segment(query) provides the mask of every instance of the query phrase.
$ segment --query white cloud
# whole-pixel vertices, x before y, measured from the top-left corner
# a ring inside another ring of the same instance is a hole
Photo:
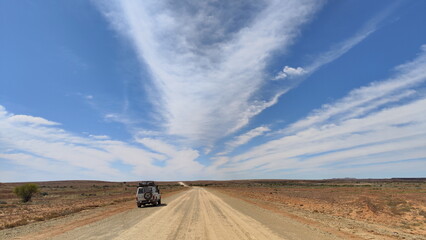
[[[88,135],[91,137],[95,139],[101,140],[105,140],[110,139],[110,137],[106,135]]]
[[[226,150],[221,153],[216,154],[218,155],[223,155],[227,154],[237,147],[243,145],[247,143],[254,138],[262,135],[266,132],[270,131],[269,127],[264,126],[260,126],[260,127],[255,128],[241,135],[235,137],[230,141],[225,144],[226,146]]]
[[[294,68],[286,66],[285,66],[283,70],[283,72],[289,75],[301,75],[305,73],[305,70],[304,69],[300,67]]]
[[[131,119],[125,115],[124,114],[114,113],[109,113],[104,115],[104,119],[107,121],[110,121],[124,124],[125,125],[131,125],[135,123],[135,120]]]
[[[156,139],[146,138],[142,138],[140,139],[136,139],[136,141],[144,145],[155,152],[164,154],[168,156],[172,156],[176,154],[178,152],[177,151],[174,146],[168,144]]]
[[[340,171],[338,167],[353,166],[361,171],[369,165],[388,166],[402,166],[401,162],[414,162],[416,167],[425,165],[419,161],[425,159],[426,126],[425,99],[414,87],[425,81],[426,62],[424,52],[415,61],[399,66],[397,74],[393,78],[351,91],[345,98],[325,106],[284,129],[276,132],[277,139],[262,144],[234,157],[224,156],[214,156],[211,166],[205,167],[196,160],[200,155],[197,150],[174,145],[158,138],[162,132],[147,130],[138,130],[132,142],[117,141],[103,135],[82,137],[60,128],[58,123],[39,117],[24,115],[13,115],[0,105],[0,161],[25,169],[25,174],[16,170],[0,171],[1,180],[6,181],[14,176],[35,176],[30,172],[44,172],[52,178],[77,177],[83,179],[134,179],[147,178],[167,180],[172,179],[262,177],[271,177],[288,172],[312,176],[319,171]],[[310,20],[322,4],[315,1],[277,1],[255,2],[252,12],[244,12],[239,4],[250,4],[246,2],[224,1],[230,5],[219,10],[209,2],[201,1],[182,3],[151,1],[121,1],[99,2],[103,12],[116,30],[127,37],[134,46],[142,64],[146,65],[152,77],[151,99],[166,121],[164,125],[168,134],[182,136],[204,147],[207,155],[214,146],[213,142],[246,126],[250,119],[276,103],[279,97],[296,85],[283,86],[272,98],[259,95],[259,91],[265,83],[268,77],[264,70],[269,59],[277,49],[284,50],[294,41],[304,23]],[[367,23],[363,29],[350,38],[321,55],[311,64],[295,68],[286,65],[276,78],[297,77],[302,78],[340,57],[373,33],[388,13],[386,12]],[[226,144],[226,153],[271,130],[267,127],[261,126],[236,137]],[[105,119],[133,126],[136,121],[121,114],[105,114]],[[132,170],[123,173],[115,164],[129,166]],[[242,20],[237,22],[233,17],[237,12]],[[94,99],[92,95],[80,95],[88,100]]]
[[[319,177],[324,168],[334,177],[333,171],[341,167],[362,166],[366,167],[373,164],[382,165],[387,163],[420,159],[426,162],[426,111],[420,111],[426,103],[426,99],[421,99],[410,104],[381,111],[364,118],[347,120],[338,124],[331,124],[314,127],[266,143],[254,148],[250,151],[230,159],[227,165],[221,166],[223,171],[228,172],[227,176],[240,172],[244,172],[261,177],[270,172],[275,172],[282,178],[286,178],[286,171],[290,171],[294,174],[298,173],[303,176]],[[352,175],[359,175],[357,171],[352,171]],[[404,123],[408,121],[414,121],[408,125]],[[412,171],[417,170],[413,167]]]
[[[9,117],[8,116],[8,121],[16,123],[30,124],[41,125],[58,125],[60,124],[52,121],[49,121],[45,119],[40,117],[36,117],[25,115],[13,115]]]
[[[245,152],[235,156],[218,156],[213,158],[210,166],[206,167],[198,162],[199,152],[191,148],[179,147],[158,139],[139,136],[131,143],[109,139],[105,136],[78,136],[60,128],[58,124],[42,118],[25,115],[13,115],[0,105],[0,161],[16,167],[1,171],[3,182],[19,177],[22,181],[29,178],[42,180],[40,173],[50,178],[62,179],[67,178],[124,180],[146,178],[166,180],[179,179],[231,178],[274,177],[284,178],[290,176],[324,177],[325,173],[334,174],[360,174],[354,171],[370,172],[369,165],[378,170],[380,165],[395,172],[394,167],[413,163],[412,167],[404,167],[402,174],[419,173],[416,167],[423,166],[426,158],[426,96],[419,89],[426,81],[426,47],[422,45],[422,51],[415,60],[397,67],[394,76],[386,80],[353,90],[344,97],[313,112],[308,116],[275,133],[276,139],[254,147]],[[270,131],[269,127],[261,126],[236,137],[228,143],[229,150],[247,143],[252,139]],[[130,166],[132,170],[123,173],[115,164],[122,164]],[[348,168],[356,169],[351,172]]]
[[[245,5],[249,3],[228,2],[229,6],[218,9],[212,3],[195,1],[176,5],[157,1],[115,1],[110,4],[99,3],[105,15],[116,29],[131,40],[142,62],[148,66],[152,76],[153,84],[157,90],[152,100],[160,110],[166,120],[165,126],[169,134],[183,136],[191,140],[195,144],[209,145],[216,140],[245,126],[251,118],[276,102],[276,98],[270,99],[254,99],[256,93],[265,81],[264,70],[267,61],[273,51],[287,48],[300,30],[301,25],[309,20],[321,5],[318,1],[275,1],[255,2],[253,11],[242,10],[240,3]],[[240,14],[245,21],[237,22],[231,17]]]
[[[158,140],[148,139],[137,140],[144,144],[146,149],[136,143],[133,144],[121,141],[111,140],[108,136],[100,135],[79,136],[57,127],[49,121],[42,118],[29,116],[22,117],[8,113],[4,107],[0,105],[0,161],[14,167],[9,167],[7,174],[10,178],[1,177],[5,181],[15,180],[18,175],[20,181],[30,180],[75,179],[133,180],[144,179],[168,180],[190,178],[194,176],[203,176],[203,166],[194,160],[199,156],[197,150],[187,149],[179,149]],[[133,170],[122,170],[114,164],[127,165]],[[23,171],[29,175],[18,174]]]
[[[135,130],[136,134],[134,135],[139,138],[149,136],[158,136],[163,135],[163,133],[159,131],[148,130],[144,129],[137,129]]]
[[[413,61],[395,68],[399,71],[396,76],[386,81],[372,83],[368,86],[359,88],[352,91],[345,97],[332,105],[325,105],[320,109],[314,112],[306,118],[293,124],[284,131],[291,132],[310,127],[316,124],[320,124],[337,116],[341,119],[345,119],[343,116],[355,118],[386,104],[397,101],[415,94],[415,90],[410,88],[424,82],[426,77],[426,51],[424,47],[422,47],[422,53]]]
[[[294,68],[287,66],[285,66],[282,71],[277,74],[277,76],[272,80],[276,80],[283,79],[288,77],[301,76],[303,75],[307,72],[301,67]]]
[[[284,79],[288,77],[299,77],[299,81],[295,81],[287,86],[287,91],[295,87],[303,80],[309,75],[316,71],[323,66],[334,61],[339,58],[361,42],[377,30],[379,26],[389,15],[393,10],[397,8],[398,3],[394,3],[384,10],[379,14],[366,23],[356,34],[349,38],[339,43],[332,46],[330,50],[323,53],[316,57],[313,62],[304,67],[300,67],[294,68],[286,66],[272,79],[277,80]]]
[[[320,55],[310,65],[294,68],[286,65],[273,79],[294,78],[268,96],[260,94],[266,82],[265,66],[272,53],[278,49],[285,50],[293,41],[300,31],[301,26],[308,21],[321,6],[322,2],[312,1],[266,1],[261,4],[257,3],[253,12],[242,12],[238,2],[219,9],[207,2],[190,2],[176,6],[172,3],[157,1],[131,2],[113,1],[107,4],[98,2],[101,9],[114,28],[132,42],[140,59],[150,70],[154,92],[151,98],[154,105],[162,116],[160,125],[166,129],[164,133],[186,138],[194,146],[211,146],[217,140],[235,132],[247,125],[250,119],[276,103],[279,97],[298,85],[301,81],[322,66],[337,59],[373,33],[383,21],[395,8],[395,4],[389,7],[368,22],[352,37],[332,47],[332,49]],[[230,20],[233,15],[245,16],[243,21],[236,23]]]
[[[324,177],[324,172],[331,174],[344,172],[359,176],[359,172],[347,170],[341,172],[342,168],[366,169],[370,166],[397,166],[402,162],[414,162],[418,165],[422,161],[426,161],[426,107],[426,96],[422,93],[416,91],[418,86],[426,82],[426,49],[422,48],[423,52],[413,61],[395,68],[400,71],[386,81],[378,82],[353,90],[345,97],[333,103],[326,105],[315,111],[307,117],[298,121],[286,128],[275,132],[284,135],[279,138],[255,147],[250,150],[229,159],[222,159],[212,168],[221,169],[223,175],[230,176],[248,177],[253,174],[259,177],[274,177],[299,176]],[[414,168],[405,168],[404,174],[419,172]]]
[[[260,126],[262,127],[258,127],[247,132],[246,133],[239,136],[235,137],[234,141],[233,141],[228,144],[232,147],[234,147],[242,145],[248,142],[252,139],[258,136],[262,135],[266,132],[270,131],[270,129],[269,128],[265,126]]]
[[[161,174],[169,175],[178,173],[181,177],[186,177],[190,176],[191,178],[196,177],[205,177],[202,173],[205,167],[195,160],[199,157],[198,151],[191,149],[187,148],[179,149],[177,147],[156,139],[146,138],[141,139],[136,139],[136,141],[144,145],[150,149],[167,157],[164,160],[166,167]]]
[[[79,170],[79,169],[66,164],[62,162],[54,162],[47,159],[34,156],[30,154],[20,153],[8,153],[4,154],[0,153],[0,159],[6,159],[18,165],[24,166],[28,170],[35,172],[38,172],[38,178],[46,174],[50,174],[54,173],[60,176],[64,179],[68,176],[68,179],[72,179],[76,175],[75,172]],[[16,181],[23,181],[24,178],[18,179]],[[6,180],[11,181],[11,178]]]

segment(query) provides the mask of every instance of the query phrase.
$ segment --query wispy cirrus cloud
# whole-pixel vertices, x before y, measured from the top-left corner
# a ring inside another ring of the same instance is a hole
[[[197,160],[200,155],[196,149],[175,146],[156,138],[139,136],[132,143],[114,140],[104,136],[80,136],[61,129],[59,124],[35,116],[14,115],[0,105],[0,163],[14,166],[3,172],[1,176],[7,181],[33,179],[44,180],[39,176],[31,175],[34,171],[46,173],[50,179],[78,178],[83,179],[122,179],[123,177],[136,179],[140,177],[166,180],[188,178],[233,178],[307,176],[314,178],[326,177],[329,172],[333,172],[333,176],[347,176],[355,171],[365,172],[378,171],[380,168],[394,170],[396,166],[402,170],[397,173],[411,176],[426,166],[426,97],[423,92],[418,90],[426,81],[426,46],[422,46],[422,51],[415,60],[397,67],[394,75],[385,81],[377,82],[351,91],[343,98],[314,111],[309,115],[283,129],[273,132],[266,126],[253,129],[236,137],[228,143],[228,151],[268,132],[280,136],[232,157],[224,155],[213,157],[213,162],[208,166],[201,165]],[[115,166],[118,164],[130,167],[125,173]],[[412,167],[403,166],[409,163]],[[383,177],[390,176],[383,173]]]
[[[137,180],[141,177],[167,180],[174,179],[179,179],[183,176],[201,176],[203,168],[200,164],[194,161],[199,155],[196,150],[188,149],[181,149],[153,139],[138,139],[132,143],[114,140],[107,136],[81,136],[67,131],[57,126],[60,124],[38,117],[23,115],[15,115],[7,111],[4,107],[0,105],[0,165],[8,165],[8,170],[0,177],[0,181],[12,181],[66,179],[101,179],[120,180],[124,178]],[[117,166],[126,166],[125,171]]]
[[[296,67],[284,66],[282,70],[276,74],[276,76],[271,80],[279,80],[284,79],[290,77],[297,80],[287,86],[287,91],[295,87],[308,76],[313,73],[319,69],[323,66],[328,64],[334,61],[342,56],[360,43],[372,34],[377,31],[387,18],[397,7],[399,3],[395,2],[367,22],[352,36],[348,38],[343,41],[333,45],[329,50],[324,52],[320,54],[310,63],[302,67]]]
[[[9,121],[16,123],[28,124],[41,125],[59,125],[59,123],[53,122],[40,117],[35,117],[27,115],[13,115],[9,117]]]
[[[89,137],[100,140],[105,140],[110,139],[110,137],[106,135],[89,135]]]
[[[267,79],[264,72],[265,67],[272,53],[279,48],[286,49],[298,34],[302,25],[308,21],[321,6],[321,1],[278,1],[226,2],[218,5],[213,1],[202,2],[192,1],[176,4],[172,2],[152,1],[111,1],[107,4],[99,3],[104,14],[114,27],[132,42],[141,61],[149,68],[156,94],[152,101],[164,116],[166,129],[168,134],[186,137],[194,143],[208,145],[216,140],[241,128],[254,116],[277,101],[276,96],[271,99],[256,95],[257,91]]]
[[[195,160],[200,156],[198,151],[188,148],[179,148],[173,145],[169,144],[157,139],[149,138],[141,138],[135,140],[144,145],[153,151],[154,151],[165,156],[164,162],[167,167],[168,171],[172,169],[177,172],[182,176],[202,177],[203,175],[204,166]],[[162,173],[165,174],[165,172]]]
[[[264,143],[234,157],[220,159],[213,167],[221,169],[222,173],[228,172],[228,176],[236,174],[240,177],[247,177],[255,172],[260,176],[271,176],[272,172],[282,177],[301,174],[310,175],[315,178],[326,177],[328,172],[339,173],[348,173],[345,169],[352,168],[372,173],[369,169],[388,168],[406,163],[415,166],[426,166],[426,101],[424,92],[415,90],[426,83],[426,46],[422,46],[422,51],[415,60],[397,67],[394,76],[384,81],[373,83],[367,86],[352,90],[346,97],[324,106],[302,119],[275,133],[282,137]],[[407,172],[402,174],[412,175],[419,172],[414,168],[404,168]],[[390,176],[383,172],[382,176]]]
[[[403,99],[413,95],[417,92],[412,87],[424,82],[426,75],[424,67],[426,64],[426,44],[421,47],[421,52],[416,60],[399,66],[395,69],[399,71],[396,76],[385,81],[379,82],[374,82],[369,85],[352,91],[344,98],[332,105],[324,105],[321,109],[316,111],[305,119],[297,122],[288,127],[285,131],[294,131],[313,126],[317,124],[322,124],[327,121],[337,117],[342,120],[359,117],[389,103],[401,101]]]
[[[255,138],[262,135],[267,132],[270,131],[270,128],[266,126],[260,126],[242,134],[234,137],[233,139],[226,143],[226,147],[225,151],[217,154],[218,155],[225,155],[229,153],[234,149],[239,146],[243,145],[247,143],[254,138]]]

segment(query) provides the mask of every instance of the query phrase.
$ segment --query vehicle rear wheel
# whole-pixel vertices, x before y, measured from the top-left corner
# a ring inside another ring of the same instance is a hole
[[[141,204],[139,203],[137,203],[137,207],[140,208],[141,208]]]
[[[158,202],[158,205],[161,205],[161,198]]]

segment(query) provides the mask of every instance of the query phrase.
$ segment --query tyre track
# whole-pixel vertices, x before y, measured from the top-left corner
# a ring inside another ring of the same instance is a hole
[[[282,239],[261,223],[235,210],[215,195],[201,188],[193,188],[180,197],[168,204],[167,208],[163,208],[135,225],[116,238],[117,240],[128,239],[147,239],[152,238],[169,240],[170,239],[182,240],[203,239],[267,239],[269,240]]]

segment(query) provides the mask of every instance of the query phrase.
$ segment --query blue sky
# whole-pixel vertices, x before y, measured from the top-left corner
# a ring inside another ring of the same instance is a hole
[[[166,180],[282,178],[289,179],[416,177],[426,177],[426,29],[426,1],[296,1],[98,1],[0,1],[0,182],[74,179],[131,180],[147,179]]]

